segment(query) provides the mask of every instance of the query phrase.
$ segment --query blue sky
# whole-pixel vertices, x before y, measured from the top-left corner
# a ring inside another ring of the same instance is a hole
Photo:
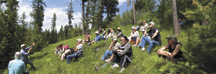
[[[45,30],[46,29],[50,29],[51,27],[51,23],[52,25],[51,21],[54,13],[56,13],[57,17],[56,27],[58,32],[62,24],[63,26],[65,25],[69,22],[68,21],[66,13],[67,6],[68,6],[71,0],[45,0],[47,7],[45,9],[45,14],[44,12],[45,16],[44,18],[43,27],[41,27]],[[18,13],[20,17],[23,12],[25,12],[27,16],[27,17],[26,21],[29,22],[33,19],[29,16],[29,15],[32,10],[31,4],[32,6],[32,0],[17,0],[21,2],[19,2],[19,6],[20,8],[18,12]],[[73,5],[74,13],[73,12],[74,18],[73,22],[72,20],[73,26],[76,22],[78,25],[81,21],[81,12],[82,14],[81,5],[81,0],[74,0],[72,1]],[[120,10],[121,11],[116,14],[121,14],[127,10],[131,9],[132,8],[131,4],[129,8],[127,6],[127,0],[117,0],[119,1],[119,5],[118,6]],[[105,13],[104,15],[106,15]],[[4,9],[4,6],[3,7]]]

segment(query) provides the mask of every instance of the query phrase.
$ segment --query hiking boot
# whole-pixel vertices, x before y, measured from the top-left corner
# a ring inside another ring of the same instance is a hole
[[[120,73],[121,73],[125,70],[124,66],[122,69],[121,67]]]

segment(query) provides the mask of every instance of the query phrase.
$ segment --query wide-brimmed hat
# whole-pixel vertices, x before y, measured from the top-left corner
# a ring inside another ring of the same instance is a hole
[[[141,29],[141,31],[145,31],[145,29]]]
[[[171,35],[165,38],[166,39],[171,40],[175,42],[178,42],[177,37],[175,35]]]
[[[119,27],[116,29],[121,30],[121,28]]]
[[[82,42],[82,39],[78,38],[80,39],[76,39],[77,42]]]
[[[132,30],[136,30],[136,27],[133,27]]]

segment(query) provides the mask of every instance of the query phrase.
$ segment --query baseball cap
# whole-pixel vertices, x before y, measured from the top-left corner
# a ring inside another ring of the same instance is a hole
[[[171,40],[175,42],[178,42],[177,37],[175,35],[171,35],[165,38],[166,39]]]
[[[67,45],[63,46],[68,49],[70,47]]]
[[[22,44],[21,47],[24,47],[25,45],[26,44]]]
[[[118,41],[118,39],[114,38],[113,37],[113,41]]]
[[[99,34],[99,32],[97,31],[94,33]]]

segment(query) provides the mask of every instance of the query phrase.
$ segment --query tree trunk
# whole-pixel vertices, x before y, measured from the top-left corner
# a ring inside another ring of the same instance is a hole
[[[176,0],[173,0],[172,4],[173,2],[173,17],[174,29],[174,33],[177,37],[178,35],[179,34],[180,34],[178,20],[177,13]]]
[[[82,0],[82,22],[83,20],[82,27],[82,33],[84,36],[85,31],[84,28],[85,30],[84,23],[84,18],[85,20],[84,13],[84,2],[85,4],[84,0]]]
[[[136,24],[135,11],[134,0],[132,0],[133,12],[134,24]]]

